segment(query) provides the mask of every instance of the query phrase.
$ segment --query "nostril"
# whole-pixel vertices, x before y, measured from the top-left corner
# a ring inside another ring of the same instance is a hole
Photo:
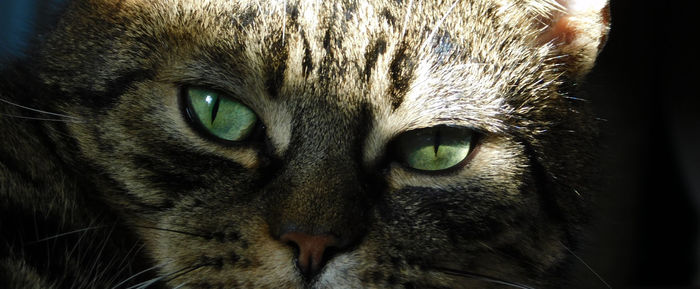
[[[289,240],[286,241],[281,239],[286,245],[292,247],[296,253],[298,253],[299,247],[297,243],[293,241]]]
[[[285,245],[289,246],[293,250],[294,256],[298,258],[298,257],[300,254],[300,248],[298,244],[292,241],[283,241]]]
[[[336,238],[330,234],[316,235],[311,235],[299,232],[289,232],[284,234],[280,237],[280,241],[290,245],[296,249],[297,265],[302,274],[308,278],[312,277],[320,272],[327,258],[334,249],[338,242]]]

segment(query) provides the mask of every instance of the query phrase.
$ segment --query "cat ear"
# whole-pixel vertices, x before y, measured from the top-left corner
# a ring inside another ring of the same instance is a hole
[[[554,44],[559,53],[566,55],[563,59],[568,70],[576,78],[582,77],[593,67],[596,57],[606,42],[610,23],[609,5],[608,0],[556,0],[558,7],[545,22],[546,26],[538,40],[540,44],[549,43]]]

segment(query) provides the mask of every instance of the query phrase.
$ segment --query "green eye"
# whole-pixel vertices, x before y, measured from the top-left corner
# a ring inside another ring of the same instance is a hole
[[[405,133],[396,140],[396,147],[399,159],[407,166],[411,168],[423,171],[436,171],[445,170],[456,166],[466,159],[472,147],[473,132],[470,129],[440,126],[410,131]]]
[[[257,116],[251,109],[239,102],[222,96],[215,92],[209,90],[196,88],[188,88],[186,91],[186,100],[187,108],[191,118],[198,120],[201,125],[210,133],[219,138],[230,141],[241,141],[251,134],[257,121]]]

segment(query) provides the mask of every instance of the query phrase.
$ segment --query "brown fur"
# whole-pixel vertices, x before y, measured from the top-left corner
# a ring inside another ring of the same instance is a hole
[[[583,103],[576,100],[572,86],[591,68],[608,30],[605,1],[548,1],[544,0],[398,1],[274,1],[270,3],[221,1],[120,1],[74,0],[58,25],[40,44],[29,62],[3,73],[0,113],[2,158],[0,163],[3,224],[18,216],[22,225],[5,227],[0,266],[9,275],[57,286],[126,287],[155,278],[153,286],[202,288],[500,288],[495,279],[540,288],[565,288],[568,270],[591,199],[596,131]],[[187,85],[211,88],[232,96],[256,112],[265,126],[264,139],[227,146],[202,138],[181,113],[179,93]],[[483,135],[465,167],[437,174],[418,173],[393,160],[390,142],[405,131],[442,125],[471,128]],[[304,279],[295,265],[295,249],[278,240],[289,227],[312,234],[331,233],[341,241],[337,251],[314,279]],[[53,244],[45,255],[57,259],[47,267],[30,257],[38,249],[22,238]],[[9,102],[65,115],[59,116],[19,108]],[[72,244],[90,258],[77,259],[69,250]],[[49,117],[60,121],[33,121],[20,117]],[[33,233],[28,215],[44,228]],[[141,269],[153,269],[122,283]]]

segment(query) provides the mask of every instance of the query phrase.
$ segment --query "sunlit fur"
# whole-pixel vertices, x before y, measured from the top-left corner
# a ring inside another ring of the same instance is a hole
[[[606,1],[544,0],[384,1],[219,1],[179,0],[137,1],[73,0],[55,28],[41,36],[27,61],[8,67],[0,81],[0,230],[0,270],[7,288],[181,288],[537,288],[571,288],[569,271],[587,219],[595,175],[596,134],[593,119],[576,95],[576,84],[591,68],[608,32]],[[262,138],[229,145],[204,137],[183,115],[179,95],[186,86],[205,87],[237,99],[260,116]],[[438,173],[425,173],[408,168],[395,158],[390,142],[406,131],[442,125],[470,129],[480,136],[465,166]],[[305,280],[295,264],[295,249],[277,239],[289,226],[311,234],[332,233],[344,242],[315,277]]]

